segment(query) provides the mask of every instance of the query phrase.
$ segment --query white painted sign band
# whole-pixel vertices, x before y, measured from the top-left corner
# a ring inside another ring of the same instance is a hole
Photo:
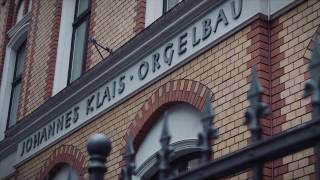
[[[149,55],[142,59],[137,63],[100,88],[89,96],[82,100],[64,113],[58,116],[49,123],[40,129],[36,130],[33,134],[26,138],[18,144],[17,161],[18,163],[30,157],[69,132],[129,95],[150,82],[159,76],[167,72],[206,46],[212,43],[216,40],[257,14],[260,11],[256,8],[252,8],[252,3],[250,6],[250,1],[234,0],[228,0],[215,9],[200,20],[176,36]]]

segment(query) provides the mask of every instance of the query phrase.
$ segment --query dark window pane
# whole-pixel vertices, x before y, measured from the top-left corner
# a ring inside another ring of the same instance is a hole
[[[13,126],[16,122],[18,109],[20,93],[21,85],[21,75],[23,71],[24,61],[25,55],[25,51],[26,43],[23,43],[19,48],[16,53],[15,71],[12,83],[11,97],[9,110],[8,117],[8,127],[9,127]]]
[[[18,109],[19,101],[20,91],[21,87],[21,83],[17,84],[17,85],[13,87],[12,92],[11,103],[10,107],[9,118],[8,127],[10,127],[16,123]]]
[[[167,5],[166,8],[167,6],[167,11],[174,7],[178,2],[178,0],[166,0],[167,4]]]
[[[82,69],[83,65],[84,53],[86,41],[87,22],[88,21],[84,21],[80,26],[79,25],[75,31],[73,47],[72,61],[71,64],[71,73],[70,82],[71,82],[80,77],[82,73]]]
[[[77,17],[78,16],[82,13],[89,8],[89,0],[78,0]]]
[[[22,74],[24,62],[25,56],[25,43],[18,49],[17,54],[16,67],[15,78]]]

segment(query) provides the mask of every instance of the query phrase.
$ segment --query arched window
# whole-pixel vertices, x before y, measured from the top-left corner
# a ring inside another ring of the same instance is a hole
[[[78,174],[76,170],[69,165],[65,163],[61,163],[63,164],[59,164],[52,169],[49,173],[45,179],[46,180],[80,180],[79,174]]]
[[[202,116],[200,111],[199,111],[191,105],[183,103],[171,106],[167,111],[168,115],[168,125],[171,136],[171,140],[170,143],[174,149],[175,156],[172,160],[171,164],[173,168],[173,173],[178,174],[182,172],[190,170],[198,165],[200,156],[198,152],[201,151],[197,145],[197,141],[198,135],[203,129],[201,121]],[[135,179],[152,180],[158,178],[157,171],[158,171],[156,154],[160,149],[160,145],[159,141],[162,128],[164,120],[163,121],[163,116],[160,116],[158,120],[145,137],[136,154],[137,176]]]

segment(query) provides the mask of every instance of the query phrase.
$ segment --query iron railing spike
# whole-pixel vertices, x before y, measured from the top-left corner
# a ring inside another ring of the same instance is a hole
[[[168,127],[168,114],[166,111],[164,114],[164,120],[163,127],[160,139],[160,141],[162,145],[163,146],[164,146],[168,145],[171,138],[170,135]]]
[[[248,96],[249,102],[250,102],[250,106],[245,115],[246,119],[246,125],[247,123],[250,131],[251,131],[252,135],[252,141],[253,143],[257,142],[261,140],[262,130],[260,120],[260,118],[270,113],[270,111],[267,104],[263,102],[262,101],[263,89],[258,79],[257,74],[256,67],[254,66],[252,71],[252,81]]]
[[[213,155],[212,149],[212,145],[211,141],[216,138],[217,138],[217,129],[214,128],[212,124],[212,121],[214,117],[214,111],[211,105],[211,100],[212,94],[209,92],[206,97],[205,101],[205,105],[203,113],[202,123],[203,127],[203,132],[198,135],[198,144],[201,148],[202,158],[202,162],[209,162],[212,158],[212,153]]]
[[[135,167],[136,169],[135,162],[135,153],[133,143],[132,133],[130,131],[128,135],[128,140],[127,147],[125,155],[125,160],[126,164],[122,171],[122,174],[123,180],[131,180],[133,175],[135,174]]]
[[[270,113],[270,111],[266,103],[262,102],[263,89],[258,79],[256,67],[254,66],[252,70],[252,79],[251,86],[249,92],[248,97],[250,104],[249,110],[247,111],[245,115],[246,119],[246,125],[247,123],[250,131],[251,131],[251,135],[252,143],[256,143],[260,141],[261,141],[262,131],[261,123],[260,122],[260,118]],[[253,166],[253,179],[256,180],[261,180],[263,176],[262,167],[263,166],[259,163],[258,163]]]
[[[164,114],[164,118],[162,131],[160,139],[161,148],[157,155],[159,164],[159,180],[165,180],[169,178],[171,174],[170,169],[170,159],[172,155],[173,151],[172,147],[170,145],[171,136],[169,132],[168,123],[168,112],[165,112]]]
[[[207,116],[211,118],[215,117],[214,116],[214,109],[211,105],[211,101],[212,93],[210,92],[208,92],[205,101],[204,113],[206,117]]]

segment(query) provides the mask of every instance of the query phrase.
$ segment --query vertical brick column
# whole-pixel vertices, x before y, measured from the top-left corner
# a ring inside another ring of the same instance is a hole
[[[55,67],[57,55],[58,42],[59,38],[60,23],[61,19],[62,4],[62,0],[55,0],[55,7],[54,18],[53,22],[54,24],[52,28],[52,32],[50,38],[50,46],[51,48],[48,55],[49,55],[50,60],[46,63],[48,64],[47,80],[46,90],[45,89],[46,93],[44,95],[44,99],[47,100],[51,97],[53,88],[54,79]]]
[[[25,116],[27,112],[27,97],[29,96],[29,92],[28,88],[30,85],[31,68],[33,61],[33,56],[35,52],[36,33],[38,28],[37,23],[38,25],[39,18],[40,4],[40,0],[33,0],[32,3],[32,15],[28,31],[27,41],[25,55],[25,59],[23,72],[21,90],[19,106],[18,111],[18,120],[19,120]]]
[[[308,67],[307,63],[311,56],[310,42],[320,23],[319,18],[315,10],[320,8],[320,1],[306,1],[279,18],[272,25],[272,57],[271,59],[273,64],[272,68],[273,82],[273,113],[274,119],[273,124],[274,134],[277,134],[304,123],[311,120],[310,105],[310,98],[306,99],[302,98],[304,91],[304,85],[308,77]],[[313,148],[307,149],[282,158],[274,163],[274,177],[277,179],[314,179],[314,167]]]
[[[136,9],[137,13],[135,18],[136,24],[134,28],[134,32],[137,34],[143,30],[145,25],[145,21],[146,5],[146,0],[137,0],[137,4]]]

